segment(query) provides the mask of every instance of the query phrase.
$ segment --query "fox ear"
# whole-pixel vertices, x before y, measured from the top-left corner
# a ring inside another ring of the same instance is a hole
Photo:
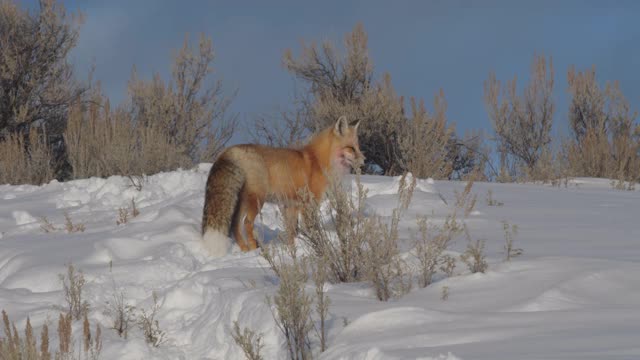
[[[359,120],[356,121],[350,125],[354,130],[355,131],[357,132],[359,125],[361,121]]]
[[[334,128],[334,132],[338,135],[343,136],[348,128],[348,125],[346,117],[344,115],[339,118],[335,124]]]

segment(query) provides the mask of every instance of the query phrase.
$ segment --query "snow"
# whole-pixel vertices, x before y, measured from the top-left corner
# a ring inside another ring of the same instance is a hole
[[[471,274],[460,262],[453,277],[436,276],[436,282],[424,289],[416,286],[409,294],[385,303],[377,301],[368,283],[325,285],[331,302],[328,324],[328,350],[317,357],[321,359],[615,359],[640,359],[640,225],[640,192],[613,190],[608,179],[573,179],[566,188],[532,184],[475,183],[472,191],[478,196],[477,206],[465,221],[473,239],[485,239],[489,268],[486,274]],[[243,354],[230,337],[234,320],[264,335],[264,359],[287,358],[282,336],[264,299],[277,288],[277,280],[257,251],[242,254],[235,243],[228,255],[216,258],[207,254],[200,232],[205,181],[210,164],[202,164],[195,168],[150,176],[138,192],[125,177],[95,178],[36,186],[0,186],[0,306],[22,330],[28,315],[37,333],[45,321],[54,322],[64,299],[59,276],[70,262],[83,271],[87,280],[85,295],[91,306],[90,321],[102,325],[104,340],[102,359],[243,359]],[[409,257],[411,231],[417,215],[427,215],[433,223],[442,223],[455,201],[454,190],[461,191],[465,183],[419,179],[413,200],[400,225],[403,256]],[[122,291],[131,305],[149,309],[155,291],[161,307],[157,318],[167,340],[157,348],[147,345],[139,329],[131,330],[127,341],[116,336],[105,310],[116,291]],[[396,205],[399,177],[365,176],[361,179],[368,191],[367,211],[387,217]],[[267,204],[257,222],[257,233],[271,241],[281,226],[276,207]],[[525,253],[509,262],[504,262],[502,220],[519,226],[514,245]],[[141,214],[118,226],[118,209],[130,207],[133,198]],[[65,211],[75,223],[84,223],[86,231],[68,234],[64,231]],[[466,240],[462,237],[455,240],[449,254],[457,255],[466,249]],[[504,206],[488,206],[484,200],[489,189]],[[43,217],[60,230],[46,233],[41,228]],[[445,285],[450,292],[447,300],[440,299]],[[81,323],[76,322],[73,333],[81,334]]]

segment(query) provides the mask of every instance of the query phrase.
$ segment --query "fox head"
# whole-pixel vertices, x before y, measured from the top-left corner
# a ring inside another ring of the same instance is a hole
[[[341,173],[348,173],[352,169],[356,169],[363,165],[365,157],[360,150],[358,138],[358,128],[360,120],[349,125],[345,116],[341,116],[336,122],[331,130],[331,134],[333,138],[331,149],[333,167]]]

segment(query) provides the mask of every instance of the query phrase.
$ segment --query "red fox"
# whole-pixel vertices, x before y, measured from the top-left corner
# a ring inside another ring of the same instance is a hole
[[[227,148],[214,163],[209,173],[206,185],[202,224],[202,233],[205,246],[213,256],[223,256],[229,251],[231,231],[242,251],[254,250],[258,247],[253,231],[254,221],[265,201],[271,202],[281,200],[286,201],[285,221],[293,221],[297,224],[300,200],[300,190],[307,188],[316,200],[321,200],[329,181],[327,176],[331,174],[344,174],[363,163],[364,157],[359,148],[357,132],[359,121],[351,125],[347,123],[346,116],[341,116],[336,123],[313,136],[306,145],[299,149],[281,148],[250,144],[238,145]],[[246,234],[246,242],[242,234],[243,224]]]

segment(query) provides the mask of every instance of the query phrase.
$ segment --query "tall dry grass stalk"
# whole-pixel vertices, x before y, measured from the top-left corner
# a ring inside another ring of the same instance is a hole
[[[11,323],[7,314],[3,309],[2,314],[2,319],[5,337],[0,337],[0,359],[13,360],[50,360],[51,356],[49,349],[48,325],[43,325],[40,337],[40,347],[37,346],[37,339],[30,321],[29,317],[27,317],[24,334],[24,337],[21,337],[14,323]]]
[[[40,346],[38,347],[36,336],[28,316],[25,325],[24,337],[21,337],[14,323],[10,322],[7,314],[3,309],[2,314],[5,336],[0,338],[0,359],[7,360],[99,360],[102,347],[102,336],[100,326],[96,324],[95,331],[91,332],[89,320],[85,315],[83,323],[82,346],[76,354],[74,350],[74,340],[72,334],[72,318],[70,314],[60,314],[57,327],[59,343],[58,348],[53,355],[50,351],[48,324],[43,324],[40,336]]]
[[[87,109],[80,105],[74,105],[71,110],[65,136],[69,160],[72,167],[74,178],[84,178],[92,176],[103,177],[114,175],[130,176],[155,173],[176,168],[190,163],[187,158],[183,149],[174,143],[155,125],[141,126],[126,112],[121,109],[112,112],[108,100],[97,94],[94,101]]]
[[[47,132],[43,129],[35,126],[31,128],[26,136],[20,133],[11,133],[4,137],[0,137],[0,163],[0,184],[22,184],[26,183],[39,185],[50,181],[54,176],[54,168],[52,152],[49,144]]]

